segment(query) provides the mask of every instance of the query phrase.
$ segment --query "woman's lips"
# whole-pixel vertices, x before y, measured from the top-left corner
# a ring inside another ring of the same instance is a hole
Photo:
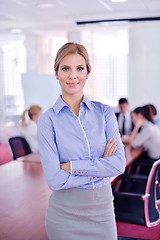
[[[73,82],[67,83],[67,85],[71,87],[75,87],[80,83]]]

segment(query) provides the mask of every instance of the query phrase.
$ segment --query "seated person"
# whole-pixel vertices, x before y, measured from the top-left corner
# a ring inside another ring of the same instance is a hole
[[[133,124],[131,116],[131,113],[129,109],[129,104],[127,99],[125,98],[121,98],[118,103],[119,109],[120,111],[116,113],[115,114],[117,118],[119,129],[121,135],[129,135],[133,129]]]
[[[147,108],[147,111],[149,111],[152,117],[153,121],[153,123],[159,127],[160,129],[160,116],[157,115],[157,110],[155,106],[151,104],[148,104],[143,107]]]
[[[134,123],[134,128],[132,132],[129,137],[122,142],[127,143],[128,143],[134,148],[139,148],[143,147],[147,157],[151,159],[156,160],[160,157],[160,132],[158,127],[154,124],[151,121],[150,115],[145,107],[139,107],[135,109],[134,109],[132,113],[132,119]]]
[[[42,108],[40,106],[36,105],[31,105],[29,109],[24,111],[22,115],[21,122],[21,133],[25,138],[29,144],[33,153],[39,152],[38,151],[37,134],[37,124],[39,116],[42,114]],[[29,121],[27,122],[26,118],[27,118],[26,114],[28,113]]]

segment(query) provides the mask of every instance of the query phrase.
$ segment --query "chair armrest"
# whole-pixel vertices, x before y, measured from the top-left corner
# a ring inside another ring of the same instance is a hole
[[[122,177],[124,178],[132,179],[143,180],[148,180],[148,176],[144,175],[136,174],[127,174]]]
[[[136,193],[124,192],[115,192],[112,194],[116,197],[121,197],[136,198],[141,200],[145,200],[144,199],[149,197],[151,195],[149,194],[140,194]]]

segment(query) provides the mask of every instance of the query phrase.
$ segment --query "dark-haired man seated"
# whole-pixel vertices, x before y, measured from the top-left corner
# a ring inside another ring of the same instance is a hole
[[[130,112],[128,100],[125,98],[120,98],[118,103],[119,111],[120,112],[115,113],[115,114],[117,118],[120,133],[123,137],[123,135],[129,135],[133,129],[133,124],[131,116],[131,112]]]

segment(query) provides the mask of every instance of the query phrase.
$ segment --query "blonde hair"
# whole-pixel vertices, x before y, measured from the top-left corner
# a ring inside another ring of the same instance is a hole
[[[71,54],[79,54],[84,58],[86,62],[87,72],[90,73],[91,71],[91,67],[89,59],[88,53],[84,46],[83,45],[72,42],[69,42],[65,44],[58,50],[55,60],[54,67],[55,72],[57,72],[59,68],[59,65],[62,59],[68,55]]]
[[[31,120],[32,120],[33,116],[36,115],[41,111],[42,111],[42,108],[40,106],[36,105],[31,105],[29,109],[24,110],[24,111],[21,118],[21,123],[22,127],[26,127],[27,126],[26,117],[26,112],[28,112],[28,115]]]

